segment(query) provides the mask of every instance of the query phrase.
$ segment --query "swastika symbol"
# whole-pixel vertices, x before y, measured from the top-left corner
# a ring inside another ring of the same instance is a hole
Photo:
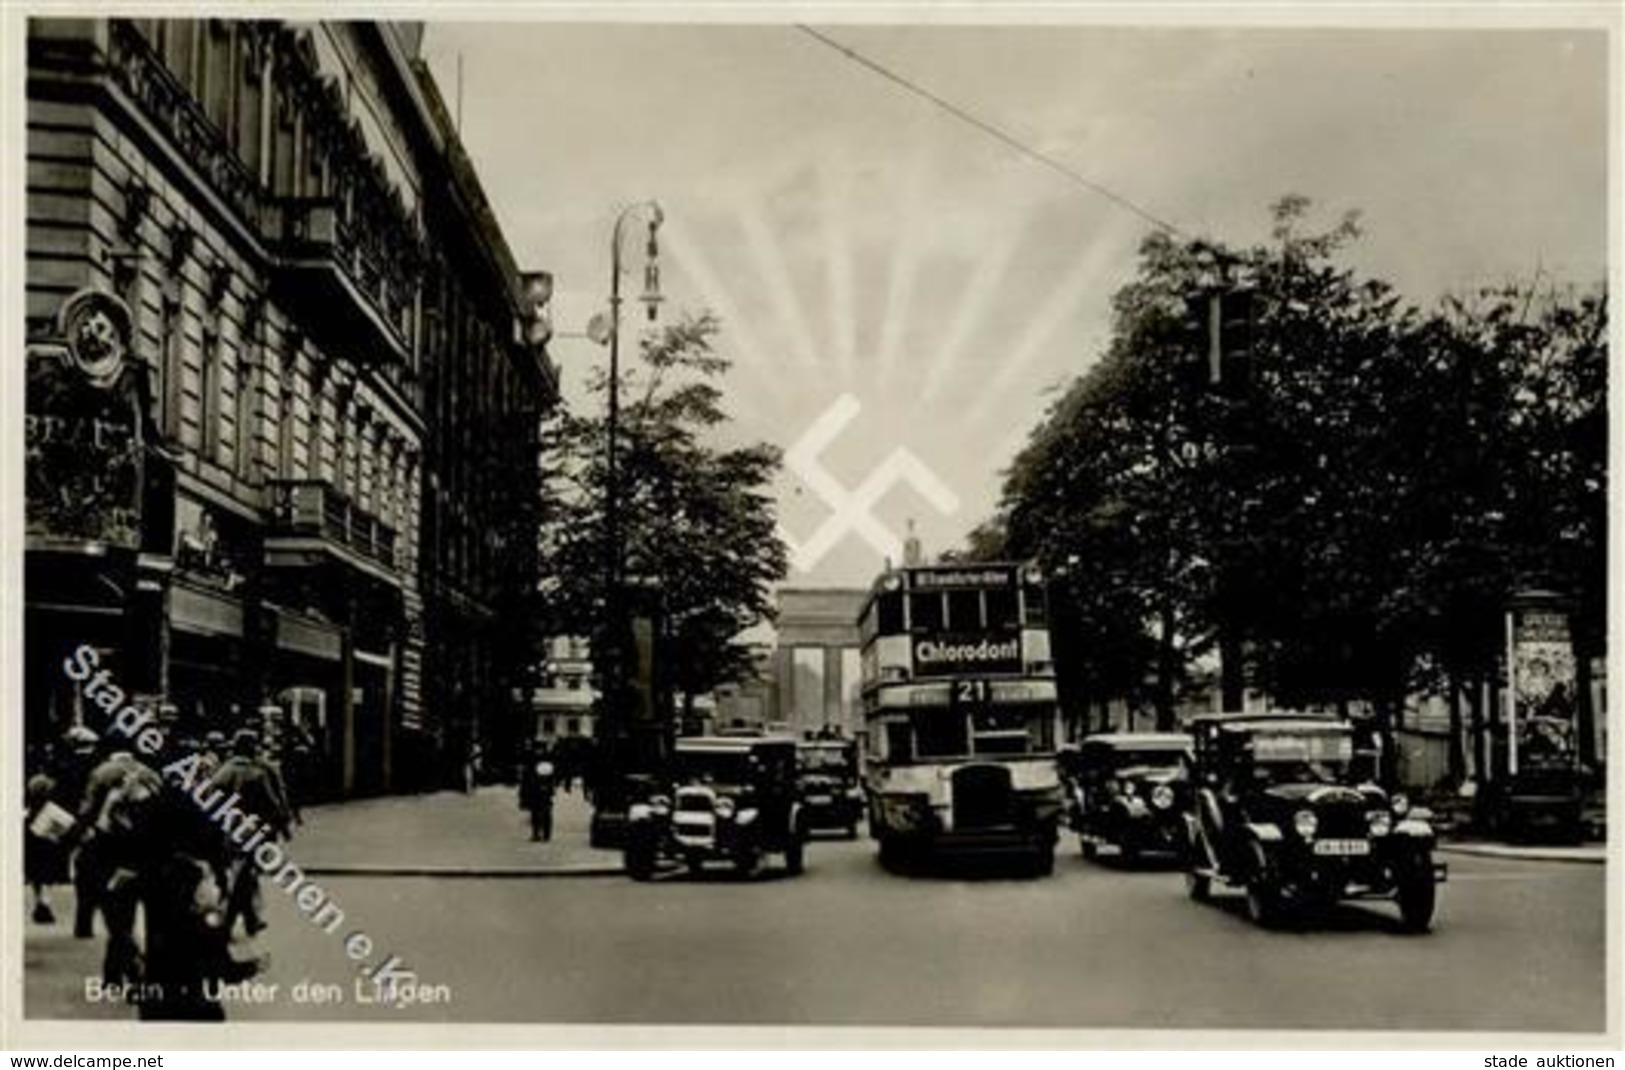
[[[958,498],[935,473],[906,448],[896,448],[854,488],[847,488],[821,465],[820,455],[860,413],[862,406],[852,394],[843,394],[801,435],[785,454],[786,468],[799,478],[832,510],[805,543],[799,543],[779,524],[779,535],[789,549],[793,566],[800,572],[811,572],[821,560],[850,533],[857,532],[875,551],[897,562],[902,555],[902,539],[871,513],[872,507],[898,483],[907,483],[943,515],[951,515],[961,506]]]

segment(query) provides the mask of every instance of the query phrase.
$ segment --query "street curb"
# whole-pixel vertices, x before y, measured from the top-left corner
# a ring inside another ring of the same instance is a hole
[[[1542,861],[1601,865],[1607,862],[1607,852],[1605,847],[1587,848],[1547,848],[1475,843],[1438,843],[1435,849],[1440,852],[1474,856],[1531,861]]]
[[[592,864],[548,867],[532,866],[422,866],[385,864],[379,865],[302,865],[302,871],[310,875],[348,877],[410,877],[489,878],[598,877],[624,876],[624,868],[619,865]]]

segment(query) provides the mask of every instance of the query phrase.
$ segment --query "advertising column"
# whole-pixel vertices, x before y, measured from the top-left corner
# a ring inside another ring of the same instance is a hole
[[[1516,595],[1507,614],[1508,699],[1506,704],[1507,730],[1507,772],[1515,777],[1530,757],[1530,748],[1570,755],[1574,752],[1577,672],[1568,614],[1559,595],[1536,591]]]

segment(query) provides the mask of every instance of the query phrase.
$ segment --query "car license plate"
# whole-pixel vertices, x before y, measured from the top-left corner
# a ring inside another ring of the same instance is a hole
[[[1370,854],[1370,846],[1368,841],[1358,840],[1329,839],[1316,841],[1314,845],[1314,853],[1318,855],[1343,856],[1361,856]]]

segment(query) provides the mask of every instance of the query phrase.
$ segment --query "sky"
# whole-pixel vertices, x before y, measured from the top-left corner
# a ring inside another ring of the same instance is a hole
[[[584,405],[582,382],[608,355],[581,333],[609,296],[611,224],[625,206],[658,200],[663,319],[708,308],[721,317],[729,441],[768,441],[790,452],[774,493],[794,561],[788,586],[867,586],[913,520],[928,555],[954,547],[997,506],[1002,472],[1061,385],[1086,370],[1108,341],[1110,297],[1136,273],[1136,249],[1154,225],[1139,213],[1022,155],[790,25],[640,25],[431,23],[423,49],[446,99],[461,110],[462,136],[520,266],[556,275],[554,359],[564,368],[566,400]],[[821,31],[1183,232],[1245,243],[1268,233],[1268,204],[1287,192],[1313,199],[1312,223],[1327,225],[1359,209],[1366,232],[1346,260],[1427,306],[1444,294],[1535,275],[1588,286],[1607,277],[1607,40],[1598,30],[1224,29],[1087,26],[831,25]],[[623,293],[642,289],[644,214],[634,213]],[[645,323],[640,305],[630,305],[623,339]]]

